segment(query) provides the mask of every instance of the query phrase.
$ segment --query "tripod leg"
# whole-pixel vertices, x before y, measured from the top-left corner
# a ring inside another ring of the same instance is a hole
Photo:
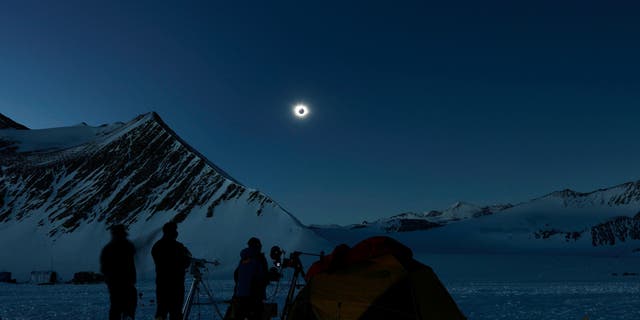
[[[205,282],[201,282],[201,284],[210,301],[214,308],[214,310],[220,319],[223,319],[224,317],[215,300],[214,301],[213,293]]]
[[[290,284],[290,286],[285,302],[283,309],[281,318],[285,320],[287,316],[290,308],[293,302],[293,300],[297,284],[297,281],[300,274],[300,269],[296,268]]]
[[[200,282],[196,279],[195,279],[190,288],[189,293],[183,307],[183,319],[188,319],[190,313],[194,298],[197,294],[197,290],[199,283]]]

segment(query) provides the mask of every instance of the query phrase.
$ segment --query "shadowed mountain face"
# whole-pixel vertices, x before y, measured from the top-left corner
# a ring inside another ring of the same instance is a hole
[[[12,129],[23,130],[27,130],[29,129],[25,126],[16,122],[0,113],[0,129]]]
[[[591,232],[592,242],[594,246],[605,246],[607,245],[612,246],[619,243],[631,240],[640,240],[640,212],[633,217],[633,218],[625,216],[620,216],[598,225],[591,228]]]
[[[174,219],[182,221],[196,205],[206,207],[208,217],[213,217],[218,206],[231,199],[240,199],[256,206],[255,214],[260,215],[265,205],[275,205],[272,200],[257,191],[249,191],[180,141],[155,114],[138,117],[128,124],[106,129],[97,134],[95,140],[75,147],[44,152],[37,151],[21,153],[14,148],[3,156],[2,183],[0,189],[1,208],[0,223],[13,219],[21,220],[44,211],[48,217],[40,217],[39,225],[44,225],[46,219],[53,225],[48,234],[52,236],[60,232],[72,232],[82,223],[98,222],[131,224],[141,220],[147,220],[160,211],[176,212]]]
[[[37,130],[0,130],[0,243],[27,241],[28,249],[42,252],[57,249],[64,252],[59,260],[73,262],[69,255],[85,244],[86,250],[97,250],[108,240],[107,226],[116,223],[128,224],[132,235],[147,239],[143,245],[147,245],[159,235],[158,230],[165,222],[172,220],[180,222],[181,238],[189,240],[197,255],[218,259],[223,246],[229,258],[227,263],[235,264],[237,252],[250,236],[261,236],[266,245],[276,242],[294,247],[304,242],[312,246],[325,242],[265,194],[248,188],[230,176],[184,142],[154,113],[140,116],[129,122],[93,127],[82,125],[72,127]],[[83,264],[95,271],[95,258]],[[26,268],[36,267],[27,263]],[[31,234],[23,235],[25,229]]]

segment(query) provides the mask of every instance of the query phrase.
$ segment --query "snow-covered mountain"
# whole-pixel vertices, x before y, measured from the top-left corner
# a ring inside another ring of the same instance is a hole
[[[459,202],[444,210],[400,214],[392,217],[350,226],[306,227],[268,196],[239,182],[184,142],[153,112],[127,122],[92,127],[83,123],[72,127],[32,130],[0,114],[0,244],[0,271],[11,271],[19,279],[25,279],[30,271],[54,268],[67,278],[74,272],[98,270],[98,253],[109,240],[107,225],[123,222],[129,226],[131,237],[138,248],[138,268],[141,277],[153,278],[153,265],[150,260],[150,247],[159,236],[161,226],[171,219],[179,221],[180,240],[198,257],[222,260],[221,272],[229,272],[237,262],[238,253],[251,235],[261,237],[265,248],[277,244],[288,250],[321,251],[341,242],[354,243],[368,236],[381,234],[390,235],[408,245],[417,253],[513,253],[530,252],[546,254],[640,255],[640,181],[585,193],[566,190],[551,193],[524,203],[488,206],[480,206]]]
[[[138,267],[141,277],[153,277],[153,266],[150,260],[150,247],[160,235],[161,226],[172,219],[179,222],[179,239],[198,257],[222,260],[221,272],[230,270],[237,262],[239,252],[251,235],[260,237],[265,248],[277,244],[287,249],[321,250],[327,248],[327,242],[305,226],[273,200],[259,191],[245,186],[211,162],[187,144],[170,129],[156,113],[149,113],[138,117],[129,122],[92,127],[85,124],[69,127],[38,130],[29,130],[4,116],[0,117],[0,174],[0,241],[3,245],[0,255],[0,269],[10,271],[23,280],[30,271],[54,268],[68,278],[73,272],[98,269],[98,254],[109,239],[108,226],[115,223],[123,223],[129,226],[130,237],[138,247]]]
[[[368,228],[388,233],[393,232],[404,232],[429,229],[444,226],[448,224],[468,219],[476,218],[492,214],[513,207],[511,204],[487,206],[482,207],[464,202],[457,202],[443,211],[433,210],[423,213],[407,212],[369,222],[365,221],[359,224],[347,226],[352,229]]]
[[[330,227],[314,226],[315,231],[331,240],[349,242],[374,234],[387,234],[407,243],[410,247],[423,252],[438,252],[510,253],[531,252],[547,254],[561,253],[566,254],[631,255],[640,254],[640,180],[586,193],[567,190],[557,191],[524,203],[481,207],[460,202],[443,211],[431,211],[423,213],[405,213],[387,218],[344,227]]]

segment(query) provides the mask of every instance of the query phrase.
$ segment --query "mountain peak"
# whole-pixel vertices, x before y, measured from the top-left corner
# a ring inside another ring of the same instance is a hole
[[[145,122],[148,121],[153,120],[157,121],[164,122],[159,115],[159,114],[154,111],[152,111],[150,112],[144,113],[139,115],[135,117],[133,121],[137,121],[144,120]]]
[[[158,113],[153,111],[148,113],[142,114],[138,116],[134,119],[134,122],[137,121],[142,124],[152,121],[156,123],[161,126],[161,127],[181,144],[191,152],[195,154],[199,157],[205,160],[207,164],[227,179],[237,184],[242,185],[242,183],[233,177],[224,170],[212,162],[208,158],[191,146],[170,128],[163,120]]]
[[[162,225],[168,221],[180,222],[181,237],[196,256],[209,259],[218,258],[232,271],[235,255],[247,238],[255,235],[267,243],[276,243],[292,250],[324,247],[325,242],[266,194],[240,184],[191,147],[166,125],[157,113],[151,112],[136,117],[131,121],[94,127],[86,125],[24,131],[0,130],[0,228],[0,243],[23,243],[21,250],[33,253],[33,258],[56,256],[56,268],[68,274],[80,270],[96,270],[95,259],[81,259],[92,254],[109,239],[107,226],[117,223],[126,224],[142,250],[148,250],[161,231]],[[43,263],[32,259],[12,259],[7,252],[0,252],[3,267],[18,270],[32,270]],[[143,265],[153,266],[148,254]],[[25,234],[24,229],[35,230]]]
[[[566,189],[560,191],[556,191],[551,193],[550,196],[562,198],[575,198],[586,194],[584,193],[578,192],[567,188],[568,189]]]
[[[478,207],[474,205],[466,202],[460,201],[458,201],[449,207],[449,210],[452,210],[466,208],[476,208]]]
[[[23,125],[18,123],[11,119],[0,113],[0,129],[9,129],[24,130],[28,130],[29,128]]]

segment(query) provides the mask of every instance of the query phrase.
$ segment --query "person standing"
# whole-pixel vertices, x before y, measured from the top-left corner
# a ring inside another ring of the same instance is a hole
[[[268,284],[268,264],[265,255],[261,252],[262,246],[258,238],[253,237],[247,243],[248,247],[242,250],[240,254],[241,259],[234,273],[234,278],[236,282],[236,288],[234,294],[237,304],[236,319],[261,319],[264,308],[264,302],[266,298],[266,288]]]
[[[155,263],[156,271],[156,291],[157,307],[155,316],[157,320],[165,320],[169,314],[169,319],[174,320],[182,320],[182,309],[185,288],[184,283],[186,270],[189,266],[191,261],[191,254],[183,244],[177,241],[178,234],[176,222],[168,222],[163,227],[163,237],[155,243],[152,249],[152,256]]]
[[[110,228],[112,239],[103,249],[100,256],[101,271],[105,278],[105,282],[108,288],[110,300],[109,320],[134,319],[137,302],[137,291],[135,287],[136,279],[136,272],[134,260],[135,254],[135,247],[127,238],[126,226],[117,223]]]

